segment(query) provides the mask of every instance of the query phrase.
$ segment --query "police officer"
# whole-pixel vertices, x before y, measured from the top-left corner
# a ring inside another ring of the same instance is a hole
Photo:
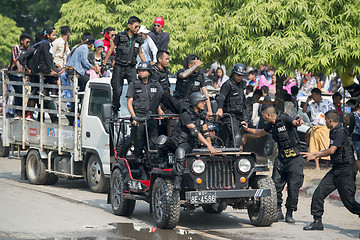
[[[183,171],[185,167],[186,154],[191,152],[195,145],[197,140],[207,147],[211,154],[213,155],[220,151],[216,150],[212,145],[210,136],[207,125],[206,112],[205,107],[207,98],[203,92],[195,92],[189,95],[189,102],[190,106],[183,108],[180,113],[178,125],[172,137],[168,137],[164,135],[159,136],[156,142],[160,156],[166,159],[168,151],[175,153],[175,159],[174,172],[180,175]],[[175,178],[175,186],[178,190],[180,187],[180,177]],[[163,167],[166,167],[166,161],[165,159]]]
[[[103,64],[105,67],[108,60],[116,47],[115,64],[113,69],[113,73],[111,83],[113,90],[113,108],[114,116],[118,116],[118,111],[120,107],[120,97],[122,93],[123,83],[125,78],[130,83],[136,79],[136,65],[137,63],[136,58],[138,54],[143,62],[146,60],[142,52],[141,46],[143,43],[142,37],[136,33],[139,31],[141,21],[137,16],[131,16],[128,21],[128,28],[123,31],[121,31],[115,36],[114,43],[110,47],[104,60]]]
[[[330,193],[336,189],[338,190],[340,197],[345,207],[351,212],[360,216],[360,204],[355,201],[355,197],[356,188],[355,183],[356,175],[355,166],[354,149],[350,141],[348,132],[342,125],[340,122],[340,117],[336,110],[330,110],[325,115],[326,125],[330,130],[330,147],[327,149],[319,152],[311,153],[303,153],[307,161],[321,157],[330,156],[330,163],[332,164],[332,168],[323,178],[316,189],[313,195],[311,205],[311,214],[313,215],[314,221],[309,225],[302,228],[305,230],[323,230],[322,217],[324,210],[324,200]]]
[[[126,93],[127,101],[127,106],[132,118],[132,136],[134,143],[134,150],[133,154],[137,162],[142,162],[142,153],[146,143],[145,127],[144,123],[136,120],[146,117],[149,114],[157,114],[160,110],[160,102],[164,92],[162,88],[158,82],[153,80],[150,76],[151,70],[151,63],[143,61],[139,63],[137,67],[138,79],[137,79],[129,84],[127,94]],[[153,118],[149,118],[147,122],[148,128],[149,137],[154,139],[155,142],[156,138],[156,122]]]
[[[184,58],[184,68],[178,71],[177,76],[177,80],[175,89],[174,94],[175,99],[179,101],[179,104],[183,107],[188,104],[183,103],[188,103],[190,94],[201,91],[205,94],[206,98],[207,116],[211,116],[212,114],[211,104],[210,100],[206,86],[207,85],[204,74],[200,69],[200,67],[203,63],[198,56],[194,55],[189,55]]]
[[[157,80],[160,84],[163,87],[164,91],[170,91],[169,73],[168,69],[169,59],[169,52],[168,52],[164,50],[159,50],[156,57],[157,59],[157,63],[154,65],[153,70],[153,78]]]
[[[302,118],[295,120],[286,114],[278,113],[277,115],[275,108],[269,105],[263,108],[261,113],[264,120],[267,123],[264,129],[256,129],[248,128],[248,124],[246,122],[242,122],[244,125],[244,130],[254,134],[260,137],[265,135],[271,133],[273,138],[278,144],[278,150],[279,154],[275,160],[273,169],[272,178],[275,184],[277,195],[277,205],[278,209],[275,221],[281,220],[284,218],[281,210],[282,202],[282,194],[285,184],[287,184],[287,190],[288,196],[285,205],[287,209],[285,220],[288,223],[295,223],[292,214],[297,208],[299,190],[303,182],[303,158],[300,154],[300,143],[296,127],[301,126],[303,122]]]
[[[231,114],[233,120],[234,134],[235,132],[234,141],[235,147],[239,147],[242,143],[242,139],[240,125],[241,121],[244,121],[245,103],[245,96],[244,91],[246,87],[246,82],[242,79],[249,74],[246,71],[246,67],[243,63],[238,63],[233,66],[230,75],[230,79],[223,84],[221,88],[220,93],[216,100],[217,100],[218,109],[216,113],[217,116],[222,117],[223,113],[227,113]],[[220,137],[224,140],[229,138],[229,131],[222,131],[223,135]]]

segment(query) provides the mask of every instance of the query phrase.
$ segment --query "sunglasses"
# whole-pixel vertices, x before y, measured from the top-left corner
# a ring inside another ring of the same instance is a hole
[[[26,41],[25,44],[30,44],[30,41]]]
[[[137,29],[140,29],[140,26],[136,26],[133,28]]]
[[[159,27],[160,29],[161,25],[159,24],[154,24],[154,27]]]
[[[114,37],[115,35],[116,34],[111,34],[110,37]]]

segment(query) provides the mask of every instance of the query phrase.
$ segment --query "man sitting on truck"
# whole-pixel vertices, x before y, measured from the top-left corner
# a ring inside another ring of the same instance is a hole
[[[175,179],[174,185],[175,189],[180,189],[180,185],[181,179],[180,175],[183,171],[185,169],[186,155],[191,152],[195,145],[197,140],[206,146],[212,155],[214,155],[220,151],[215,149],[212,145],[207,123],[205,107],[207,98],[203,92],[195,92],[189,95],[189,102],[190,106],[182,108],[180,112],[180,120],[172,137],[168,137],[164,135],[160,135],[156,142],[158,148],[159,154],[166,161],[159,167],[167,167],[167,156],[168,151],[175,153],[175,164],[173,170],[178,175]]]

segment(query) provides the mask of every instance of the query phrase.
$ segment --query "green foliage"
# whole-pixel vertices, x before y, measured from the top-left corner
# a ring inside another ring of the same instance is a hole
[[[57,22],[60,17],[59,10],[63,3],[67,2],[68,0],[10,0],[0,0],[0,14],[16,21],[17,25],[24,28],[26,32],[34,36],[36,32],[41,31],[47,27],[52,26]]]
[[[288,73],[295,69],[306,69],[313,72],[351,72],[360,73],[358,64],[360,51],[359,41],[360,1],[354,0],[319,0],[315,1],[299,0],[256,0],[240,1],[218,0],[213,2],[213,14],[207,20],[209,32],[209,40],[220,49],[216,54],[220,55],[222,61],[229,65],[240,61],[250,65],[256,65],[268,63],[275,66],[279,73]],[[228,29],[223,28],[227,23]]]
[[[18,28],[15,21],[4,16],[0,15],[0,23],[1,21],[0,28],[0,62],[4,63],[3,64],[3,68],[10,64],[11,58],[12,47],[17,44],[19,44],[19,38],[23,30],[22,28]]]

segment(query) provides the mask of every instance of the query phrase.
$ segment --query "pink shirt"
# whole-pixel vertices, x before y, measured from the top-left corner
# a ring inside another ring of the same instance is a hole
[[[261,88],[263,86],[268,86],[269,88],[270,84],[267,79],[266,79],[264,75],[260,75],[259,86],[257,87]]]

